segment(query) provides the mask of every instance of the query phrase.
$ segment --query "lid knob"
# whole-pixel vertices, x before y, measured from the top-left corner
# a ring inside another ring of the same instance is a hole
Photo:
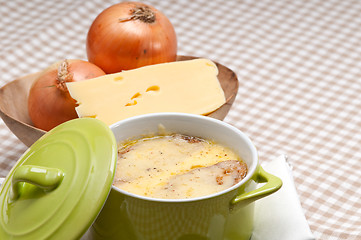
[[[60,169],[46,167],[40,166],[26,165],[22,165],[17,168],[14,173],[12,180],[12,186],[10,194],[10,201],[14,201],[18,198],[22,191],[22,182],[32,184],[37,186],[41,188],[45,191],[50,191],[55,189],[59,185],[63,178],[64,174]]]

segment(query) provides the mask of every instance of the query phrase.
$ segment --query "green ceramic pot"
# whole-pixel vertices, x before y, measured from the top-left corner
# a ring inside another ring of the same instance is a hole
[[[280,179],[264,171],[259,164],[256,148],[248,137],[238,129],[224,122],[207,117],[197,115],[177,113],[160,113],[138,116],[121,121],[111,126],[117,142],[150,134],[157,133],[161,124],[167,131],[195,136],[213,140],[229,147],[238,153],[248,166],[248,175],[236,185],[224,191],[212,195],[190,199],[179,199],[175,200],[157,199],[140,196],[123,191],[113,186],[103,208],[87,234],[88,239],[99,239],[154,240],[168,239],[173,240],[237,240],[250,239],[253,228],[253,218],[254,202],[275,192],[281,187],[282,183]],[[257,183],[266,183],[261,187],[257,188]]]

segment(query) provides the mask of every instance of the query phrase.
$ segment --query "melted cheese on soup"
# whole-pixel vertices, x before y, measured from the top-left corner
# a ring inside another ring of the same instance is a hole
[[[237,183],[244,178],[247,172],[247,167],[237,154],[230,149],[216,143],[198,138],[177,134],[173,135],[151,137],[129,142],[122,143],[119,147],[116,174],[114,185],[119,188],[135,194],[156,198],[173,199],[192,198],[207,195],[221,191],[230,187]]]

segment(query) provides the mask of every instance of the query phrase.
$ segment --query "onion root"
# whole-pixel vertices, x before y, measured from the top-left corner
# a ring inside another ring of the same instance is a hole
[[[57,81],[56,79],[57,84],[57,88],[63,92],[68,92],[68,90],[66,86],[66,82],[71,82],[73,77],[73,74],[70,73],[68,67],[69,69],[69,65],[67,60],[65,58],[65,60],[61,62],[58,68]]]
[[[155,13],[147,6],[137,6],[131,10],[131,16],[127,18],[122,18],[118,20],[121,22],[123,22],[133,20],[140,20],[146,23],[151,23],[155,22],[156,18]]]

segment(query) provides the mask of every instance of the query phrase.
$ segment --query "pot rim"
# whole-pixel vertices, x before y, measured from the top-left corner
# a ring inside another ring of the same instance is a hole
[[[140,115],[122,120],[118,122],[111,125],[110,127],[112,130],[122,124],[139,119],[145,118],[157,118],[172,117],[181,118],[196,119],[202,121],[208,121],[214,124],[220,125],[221,127],[226,128],[234,132],[241,138],[245,141],[250,148],[252,154],[251,155],[254,164],[249,168],[246,177],[244,178],[238,183],[227,189],[211,194],[193,198],[171,199],[156,198],[148,197],[132,193],[121,189],[116,187],[112,183],[112,189],[125,195],[134,198],[146,201],[154,202],[173,203],[180,203],[193,202],[205,200],[221,196],[234,190],[239,188],[250,180],[256,172],[259,165],[259,159],[256,147],[248,136],[243,132],[239,129],[223,121],[209,117],[201,115],[185,113],[169,112],[163,112],[161,113],[152,113]]]

